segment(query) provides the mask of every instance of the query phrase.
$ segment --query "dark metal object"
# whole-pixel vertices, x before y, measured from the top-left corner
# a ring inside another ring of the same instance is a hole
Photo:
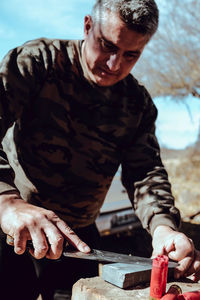
[[[63,251],[63,256],[68,257],[82,259],[94,260],[100,262],[107,262],[111,263],[113,262],[120,263],[141,265],[145,266],[152,265],[152,259],[148,258],[141,257],[135,256],[130,256],[125,254],[121,254],[113,252],[101,250],[92,249],[90,253],[85,253],[75,250],[70,250],[68,251],[67,249]],[[178,263],[170,261],[168,266],[170,267],[168,268],[172,268],[177,267]]]
[[[100,262],[117,263],[134,264],[138,265],[147,266],[152,265],[152,260],[151,258],[147,258],[135,256],[125,255],[127,254],[121,254],[113,252],[103,250],[91,249],[91,253],[85,253],[75,250],[77,249],[72,248],[72,246],[67,243],[66,242],[66,246],[64,248],[62,255],[66,257],[76,258],[80,259],[93,260]],[[12,246],[14,246],[14,240],[11,236],[7,235],[7,243]],[[175,268],[179,264],[170,260],[168,266],[170,268]],[[27,241],[27,249],[29,248],[33,248],[32,241]]]

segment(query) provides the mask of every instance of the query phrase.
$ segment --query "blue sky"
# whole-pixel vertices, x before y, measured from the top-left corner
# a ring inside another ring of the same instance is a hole
[[[83,29],[84,15],[90,13],[94,0],[7,0],[0,0],[0,59],[12,48],[32,39],[40,37],[71,39],[78,39],[83,37]],[[184,105],[182,101],[175,102],[167,98],[154,99],[159,113],[157,123],[157,136],[160,144],[172,148],[180,149],[185,147],[192,143],[194,143],[197,137],[199,125],[200,101],[194,98],[189,97]],[[163,0],[158,0],[157,2],[161,12],[161,19],[163,13],[162,8]],[[190,115],[188,112],[187,107],[190,109]]]
[[[158,98],[154,99],[154,103],[155,103],[158,109],[157,127],[156,132],[160,145],[176,149],[182,149],[192,144],[196,141],[198,134],[200,126],[200,99],[193,97],[188,97],[184,102],[181,100],[177,102],[173,101],[169,96],[164,98]]]

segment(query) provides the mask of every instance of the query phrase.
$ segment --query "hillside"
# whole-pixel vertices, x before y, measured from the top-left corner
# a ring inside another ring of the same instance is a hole
[[[183,150],[162,149],[161,154],[164,164],[167,170],[169,175],[169,179],[172,185],[172,190],[175,197],[176,205],[181,211],[182,219],[186,221],[190,221],[194,223],[200,223],[200,189],[199,185],[200,177],[200,151],[196,144],[194,147],[189,147]]]

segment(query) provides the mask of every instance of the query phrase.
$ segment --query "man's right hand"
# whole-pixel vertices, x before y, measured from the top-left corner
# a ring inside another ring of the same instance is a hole
[[[61,256],[63,249],[63,243],[65,239],[76,248],[80,251],[87,253],[91,251],[87,244],[82,241],[69,226],[52,211],[39,207],[35,206],[24,201],[17,192],[12,192],[8,193],[0,194],[0,224],[4,233],[10,235],[14,240],[14,251],[18,254],[23,254],[26,249],[27,240],[32,240],[33,248],[29,250],[32,256],[38,259],[45,257],[51,259],[57,259]]]

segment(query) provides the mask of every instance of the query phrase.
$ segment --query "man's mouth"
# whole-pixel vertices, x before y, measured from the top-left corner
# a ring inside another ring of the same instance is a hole
[[[101,75],[106,76],[118,76],[119,74],[119,72],[111,72],[111,71],[100,68],[99,68]]]

